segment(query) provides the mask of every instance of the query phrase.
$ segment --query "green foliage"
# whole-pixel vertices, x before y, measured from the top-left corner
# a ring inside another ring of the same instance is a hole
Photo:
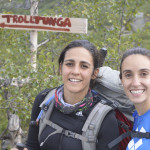
[[[0,78],[5,79],[0,81],[2,85],[4,85],[5,80],[12,80],[12,78],[17,78],[20,82],[24,79],[30,78],[30,82],[19,86],[20,87],[7,85],[0,88],[0,107],[1,113],[0,120],[2,120],[0,124],[0,133],[3,131],[7,124],[6,114],[8,110],[19,114],[22,121],[22,127],[27,130],[29,122],[32,105],[37,94],[46,88],[50,88],[55,87],[61,84],[61,78],[58,74],[58,58],[61,50],[71,41],[77,39],[87,39],[93,43],[99,49],[105,46],[108,50],[108,53],[105,64],[115,69],[119,69],[120,58],[123,52],[124,51],[134,46],[141,46],[150,49],[150,24],[147,22],[143,29],[133,32],[131,24],[139,11],[144,12],[144,16],[150,14],[148,6],[150,2],[146,0],[106,0],[67,0],[54,0],[50,2],[47,0],[39,1],[39,16],[58,16],[74,18],[88,18],[88,34],[77,34],[53,32],[38,32],[38,44],[48,39],[50,41],[39,47],[37,55],[37,72],[33,71],[30,65],[30,41],[29,43],[30,36],[29,31],[11,30],[0,29],[0,57],[1,55],[0,64]],[[25,1],[20,0],[16,1],[12,0],[6,4],[6,0],[0,2],[5,7],[1,9],[2,13],[23,14],[21,15],[30,14],[29,9],[16,9],[15,6],[23,6]]]

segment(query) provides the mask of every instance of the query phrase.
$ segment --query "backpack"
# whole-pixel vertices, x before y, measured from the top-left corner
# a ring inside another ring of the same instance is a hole
[[[94,95],[98,95],[101,100],[101,101],[96,104],[90,113],[82,129],[82,135],[73,132],[68,130],[65,130],[61,127],[49,120],[51,114],[53,110],[55,102],[54,99],[54,95],[55,89],[52,89],[47,95],[45,99],[40,106],[42,110],[41,111],[37,119],[38,122],[39,120],[39,133],[38,137],[39,139],[42,132],[46,125],[48,125],[54,128],[55,130],[56,131],[52,133],[39,145],[42,146],[47,139],[52,135],[58,133],[62,133],[62,131],[67,136],[74,138],[80,139],[82,143],[83,150],[96,150],[96,146],[97,136],[104,118],[111,110],[115,110],[117,119],[121,119],[122,122],[119,122],[121,124],[119,125],[124,125],[123,121],[124,122],[128,125],[125,126],[130,126],[130,131],[131,129],[132,124],[118,109],[117,111],[117,106],[115,102],[110,101],[106,99],[95,91],[93,89],[92,92]],[[125,150],[130,138],[126,138],[121,144],[119,150]],[[108,146],[110,149],[120,142],[120,139],[116,141],[109,144]],[[126,132],[126,130],[120,128],[122,127],[120,126],[119,129],[121,131],[120,134]],[[122,141],[122,136],[121,139]]]

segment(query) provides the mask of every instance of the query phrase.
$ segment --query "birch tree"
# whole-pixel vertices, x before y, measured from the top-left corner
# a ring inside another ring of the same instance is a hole
[[[30,32],[30,44],[31,56],[30,60],[31,66],[32,67],[35,72],[37,67],[36,61],[37,59],[37,46],[38,32],[35,30],[31,31]],[[36,0],[30,0],[30,15],[33,16],[37,16],[38,14],[38,1]]]

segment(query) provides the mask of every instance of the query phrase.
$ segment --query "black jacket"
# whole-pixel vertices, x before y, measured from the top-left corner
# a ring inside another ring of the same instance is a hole
[[[82,148],[81,141],[78,139],[73,138],[65,136],[64,134],[53,134],[55,135],[49,137],[46,141],[42,147],[40,147],[38,139],[38,133],[39,127],[37,126],[30,126],[29,129],[28,137],[26,145],[28,149],[29,150],[83,150]],[[90,112],[94,106],[94,105],[100,100],[94,97],[94,102],[92,106],[86,110],[82,112],[83,116],[78,116],[74,113],[66,115],[61,112],[56,108],[55,107],[53,111],[50,120],[55,123],[64,128],[65,129],[75,132],[79,134],[82,134],[82,128]],[[116,119],[114,111],[110,111],[107,115],[104,120],[100,129],[97,139],[97,150],[108,150],[107,145],[110,142],[114,139],[119,136],[118,125],[117,119]],[[47,94],[48,90],[46,90],[37,95],[32,110],[31,120],[33,121],[34,120],[35,121],[40,111],[40,107],[39,106],[43,101],[45,97]],[[53,127],[47,126],[46,127],[43,131],[40,137],[40,143],[44,141],[50,133],[54,131]],[[112,149],[113,150],[118,150],[118,146],[117,146]]]

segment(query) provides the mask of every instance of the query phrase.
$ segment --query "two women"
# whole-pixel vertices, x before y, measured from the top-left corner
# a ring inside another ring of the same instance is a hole
[[[133,131],[137,131],[145,133],[148,132],[150,133],[150,83],[150,51],[146,49],[142,48],[134,48],[125,52],[122,58],[120,68],[120,77],[126,94],[130,100],[134,103],[136,110],[134,114],[133,113],[134,118],[134,122]],[[138,138],[134,137],[136,138],[132,138],[127,147],[127,150],[149,150],[150,148],[150,139],[142,138]]]

